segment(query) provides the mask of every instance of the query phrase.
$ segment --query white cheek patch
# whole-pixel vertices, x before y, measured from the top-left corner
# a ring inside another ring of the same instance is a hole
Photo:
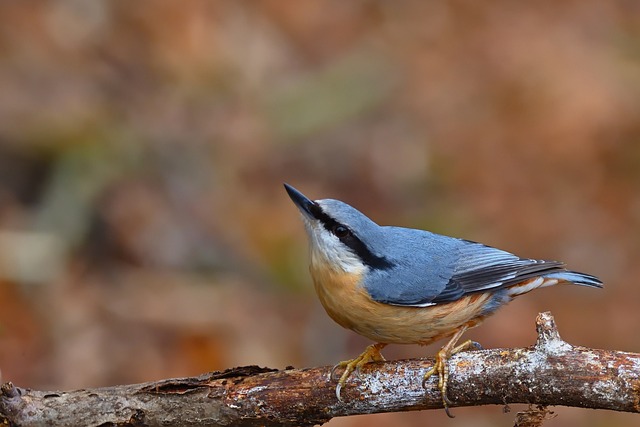
[[[334,235],[327,230],[319,223],[315,221],[311,221],[305,218],[305,226],[310,239],[311,257],[311,262],[314,265],[354,274],[363,272],[366,267],[358,257]]]

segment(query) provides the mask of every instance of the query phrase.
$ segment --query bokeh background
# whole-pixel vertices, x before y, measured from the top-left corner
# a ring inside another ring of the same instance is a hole
[[[33,388],[68,389],[147,381],[249,364],[273,367],[329,365],[358,354],[369,342],[333,324],[315,298],[307,269],[306,238],[297,212],[281,186],[288,181],[313,198],[338,198],[349,202],[380,223],[416,227],[480,241],[530,257],[561,259],[574,269],[591,272],[607,282],[604,291],[573,287],[544,289],[520,298],[467,335],[488,347],[528,346],[535,341],[534,320],[538,311],[552,310],[564,338],[573,344],[640,352],[640,3],[632,1],[444,2],[328,1],[40,1],[0,2],[0,365],[2,380]],[[499,407],[457,408],[453,424],[442,411],[353,417],[330,421],[332,426],[512,425],[517,404],[508,415]],[[636,426],[637,415],[558,407],[550,426]],[[441,343],[429,347],[391,346],[384,352],[388,358],[432,355]]]

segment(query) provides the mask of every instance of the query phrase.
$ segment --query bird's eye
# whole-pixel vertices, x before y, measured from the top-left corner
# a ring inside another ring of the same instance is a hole
[[[338,225],[334,226],[332,231],[335,236],[339,238],[343,238],[350,234],[350,233],[349,229],[341,225]]]

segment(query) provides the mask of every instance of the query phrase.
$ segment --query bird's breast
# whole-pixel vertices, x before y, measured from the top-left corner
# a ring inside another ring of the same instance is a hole
[[[316,291],[321,303],[331,318],[340,325],[346,328],[354,330],[357,326],[361,316],[353,316],[351,312],[355,309],[361,312],[366,312],[367,301],[366,292],[361,285],[364,272],[348,273],[312,263],[310,269]]]
[[[472,327],[481,322],[488,314],[484,308],[492,301],[493,293],[478,293],[465,296],[454,302],[426,307],[416,307],[398,306],[376,302],[369,295],[362,284],[364,272],[352,273],[341,272],[312,263],[310,269],[318,296],[323,306],[331,318],[340,325],[377,342],[388,343],[419,344],[427,344],[450,335],[459,327],[465,325]]]

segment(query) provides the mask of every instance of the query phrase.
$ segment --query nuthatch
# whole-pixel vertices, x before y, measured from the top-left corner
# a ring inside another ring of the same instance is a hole
[[[310,242],[310,270],[318,297],[330,317],[340,325],[376,342],[355,359],[337,364],[345,369],[337,384],[336,395],[340,401],[340,392],[350,374],[368,362],[385,360],[379,351],[389,343],[426,345],[443,338],[452,337],[437,354],[435,365],[425,374],[423,384],[435,373],[440,377],[438,384],[446,411],[451,403],[447,397],[448,359],[451,355],[478,345],[470,340],[456,347],[457,342],[466,329],[476,326],[485,318],[515,297],[537,288],[566,283],[601,288],[603,282],[591,275],[567,270],[562,262],[521,258],[508,252],[467,240],[440,235],[422,230],[379,225],[348,204],[333,199],[311,200],[290,185],[284,184],[287,192],[300,211]]]

